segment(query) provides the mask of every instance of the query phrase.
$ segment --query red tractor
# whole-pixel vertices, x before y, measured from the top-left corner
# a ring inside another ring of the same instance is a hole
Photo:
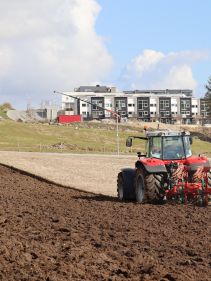
[[[174,200],[181,203],[194,202],[200,205],[208,205],[208,202],[211,196],[211,179],[210,164],[206,156],[192,156],[191,148],[192,138],[189,132],[175,132],[166,130],[164,131],[146,131],[146,137],[133,136],[127,137],[126,146],[131,147],[133,138],[143,139],[146,140],[146,153],[142,154],[138,151],[138,160],[135,164],[135,169],[127,168],[123,169],[118,175],[117,184],[117,188],[118,198],[121,200],[134,200],[140,203],[153,203],[160,202],[164,200]]]

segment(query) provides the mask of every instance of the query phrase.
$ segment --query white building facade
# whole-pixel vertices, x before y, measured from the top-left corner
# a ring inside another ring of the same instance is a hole
[[[175,124],[196,124],[205,122],[208,115],[206,104],[206,100],[193,97],[192,90],[182,90],[178,89],[174,90],[127,91],[121,92],[117,91],[115,87],[110,88],[105,86],[86,86],[80,87],[71,92],[65,92],[62,96],[62,108],[66,115],[79,114],[83,116],[84,120],[99,119],[110,118],[114,117],[114,113],[118,112],[122,117],[139,119],[139,120],[151,122],[156,121]]]

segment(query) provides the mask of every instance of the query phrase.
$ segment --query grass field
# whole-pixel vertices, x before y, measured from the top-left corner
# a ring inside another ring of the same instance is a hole
[[[0,123],[0,150],[23,151],[63,152],[72,152],[115,153],[117,149],[116,124],[105,124],[92,122],[76,123],[66,126],[42,124],[23,123],[15,122],[8,120],[2,120]],[[130,135],[143,135],[143,127],[139,126],[124,125],[119,125],[119,145],[121,153],[129,153],[139,151],[145,152],[145,145],[144,141],[136,140],[134,141],[132,149],[125,147],[125,139]],[[211,157],[211,143],[195,139],[192,148],[194,154],[205,154]]]
[[[7,118],[7,114],[6,113],[3,106],[1,104],[0,107],[0,117]]]

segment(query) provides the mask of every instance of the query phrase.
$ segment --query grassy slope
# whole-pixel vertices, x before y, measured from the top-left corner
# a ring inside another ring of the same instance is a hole
[[[4,118],[7,118],[7,115],[2,106],[0,104],[0,116]]]
[[[116,152],[117,147],[116,140],[116,125],[111,124],[89,123],[84,122],[83,124],[74,124],[67,126],[19,123],[8,120],[0,121],[0,150],[10,150],[33,151],[61,151],[61,148],[54,148],[51,146],[59,143],[63,143],[66,145],[61,147],[63,152],[81,152],[85,151],[92,152]],[[143,135],[143,127],[121,126],[119,128],[120,152],[130,152],[130,149],[125,147],[125,141],[128,135]],[[197,139],[198,140],[194,140],[193,149],[194,154],[205,153],[209,156],[211,156],[211,143],[201,141]],[[139,151],[144,151],[145,141],[135,140],[133,144],[132,152]]]
[[[49,146],[60,143],[64,143],[63,151],[99,151],[112,152],[116,151],[116,127],[112,125],[102,125],[94,124],[90,125],[85,123],[83,124],[73,124],[69,126],[46,125],[42,124],[35,124],[17,123],[9,120],[0,121],[0,150],[17,150],[19,146],[22,151],[39,151],[41,145],[43,151],[62,150],[60,149],[53,149]],[[119,138],[120,136],[120,150],[124,152],[128,150],[125,146],[126,137],[131,134],[135,134],[139,135],[139,129],[131,132],[124,131],[120,129]],[[144,144],[142,142],[141,146],[143,151]]]

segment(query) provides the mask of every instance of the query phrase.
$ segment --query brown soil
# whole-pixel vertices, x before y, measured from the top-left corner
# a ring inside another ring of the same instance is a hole
[[[211,218],[210,207],[203,208],[181,205],[141,205],[133,203],[120,203],[114,198],[106,196],[92,194],[66,188],[37,179],[0,165],[0,280],[38,280],[52,281],[61,280],[164,280],[168,281],[179,280],[211,280]]]

